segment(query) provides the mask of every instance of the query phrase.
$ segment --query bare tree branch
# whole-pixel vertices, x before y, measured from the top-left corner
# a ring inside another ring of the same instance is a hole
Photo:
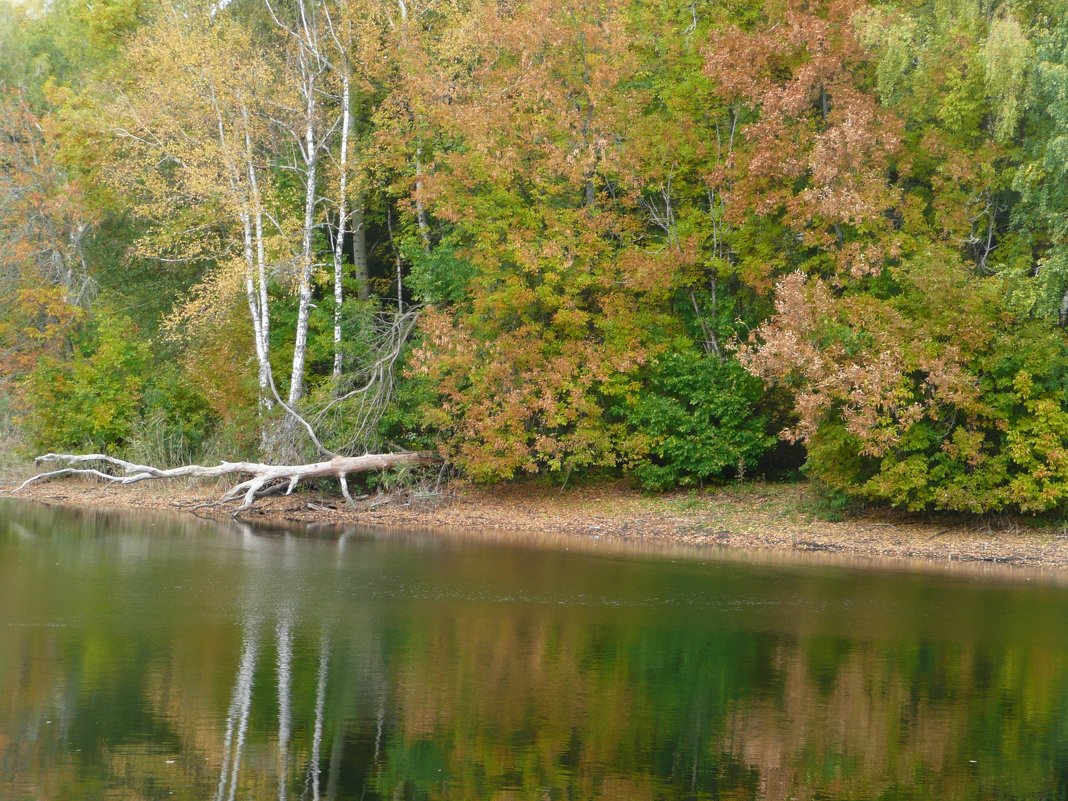
[[[114,485],[126,485],[148,480],[176,478],[215,478],[233,475],[250,477],[236,484],[219,499],[218,506],[241,500],[240,504],[230,512],[235,517],[250,508],[258,498],[281,491],[280,487],[285,485],[287,495],[302,481],[316,478],[333,477],[337,479],[347,500],[351,500],[346,476],[356,473],[386,470],[401,466],[423,464],[439,461],[432,453],[391,453],[346,457],[336,456],[326,461],[294,465],[276,465],[248,462],[223,462],[215,466],[189,465],[166,469],[134,463],[104,454],[61,454],[49,453],[37,458],[36,463],[49,462],[69,465],[59,469],[40,473],[28,479],[17,488],[15,493],[38,481],[72,475],[89,475]],[[70,465],[109,465],[118,470],[119,474],[107,473],[97,467],[74,467]]]

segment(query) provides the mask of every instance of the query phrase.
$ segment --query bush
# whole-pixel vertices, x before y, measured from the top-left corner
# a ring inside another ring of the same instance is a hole
[[[768,419],[754,410],[763,393],[760,382],[749,375],[733,360],[721,360],[695,351],[668,352],[656,360],[637,398],[622,412],[638,441],[645,443],[645,453],[633,466],[632,473],[644,488],[658,490],[698,485],[730,475],[741,475],[775,444],[775,438],[768,434]]]
[[[1068,374],[1068,351],[1058,333],[1045,330],[1037,323],[1018,326],[1010,336],[990,338],[990,349],[973,355],[964,366],[975,387],[975,396],[966,404],[942,404],[905,429],[891,447],[877,456],[865,454],[862,442],[850,433],[838,416],[828,416],[809,443],[809,470],[829,485],[859,498],[883,502],[912,511],[941,510],[982,513],[1006,510],[1032,513],[1047,512],[1068,507],[1068,399],[1064,398]],[[913,397],[922,398],[926,389],[927,375],[914,375]]]
[[[825,284],[795,276],[779,284],[778,314],[760,329],[760,345],[741,356],[754,372],[795,391],[795,425],[788,434],[808,446],[807,472],[830,487],[859,499],[884,503],[912,511],[939,510],[978,513],[1005,511],[1040,513],[1068,509],[1068,345],[1062,331],[1046,320],[1029,318],[1013,311],[1005,282],[999,277],[977,277],[965,266],[949,258],[906,261],[892,271],[897,290],[884,299],[837,293]]]
[[[202,457],[209,437],[215,430],[215,420],[203,396],[186,376],[173,364],[165,364],[157,367],[144,392],[142,406],[136,431],[130,436],[126,445],[127,457],[137,462],[158,465],[175,465],[197,461]]]
[[[150,343],[138,337],[138,331],[129,319],[104,312],[77,338],[71,358],[42,357],[24,382],[23,413],[18,420],[35,450],[85,450],[117,452],[128,448],[135,457],[154,463],[166,464],[190,460],[201,450],[214,421],[204,397],[175,365],[153,363]]]
[[[20,419],[32,445],[39,449],[76,449],[109,450],[121,445],[130,437],[138,420],[150,357],[149,345],[136,337],[136,329],[128,319],[101,314],[74,344],[74,357],[64,360],[51,356],[42,357],[26,379],[24,400],[27,411]]]

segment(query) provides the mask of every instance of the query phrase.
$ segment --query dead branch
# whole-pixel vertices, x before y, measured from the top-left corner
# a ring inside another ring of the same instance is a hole
[[[392,400],[395,387],[396,372],[402,356],[417,325],[422,309],[414,305],[401,313],[380,315],[376,320],[374,334],[370,343],[372,359],[368,365],[353,371],[351,388],[345,391],[336,386],[337,396],[308,415],[316,427],[330,420],[332,429],[348,429],[347,439],[338,450],[350,452],[373,447],[381,418]],[[308,422],[300,420],[308,430],[312,429]]]
[[[439,459],[432,453],[400,453],[368,454],[353,457],[335,456],[326,461],[295,465],[274,465],[250,462],[223,462],[215,466],[189,465],[166,469],[134,463],[104,454],[60,454],[50,453],[36,458],[36,463],[57,463],[67,465],[58,469],[40,473],[28,479],[17,488],[15,493],[36,481],[73,475],[92,476],[111,485],[126,485],[142,481],[176,478],[215,478],[227,476],[247,476],[223,495],[214,505],[223,506],[240,500],[240,504],[230,512],[235,517],[248,509],[260,498],[283,491],[288,495],[301,481],[332,476],[338,480],[342,493],[349,503],[353,500],[348,488],[347,476],[356,473],[386,470],[405,465],[427,464]],[[106,465],[118,471],[113,474],[99,468]],[[79,467],[73,465],[96,465]]]

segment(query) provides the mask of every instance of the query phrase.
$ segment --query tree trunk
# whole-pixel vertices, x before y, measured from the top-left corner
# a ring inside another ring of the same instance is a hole
[[[362,300],[370,299],[370,287],[364,210],[362,197],[358,197],[352,211],[353,260],[358,296]]]
[[[251,138],[247,127],[248,116],[246,111],[246,129],[245,134],[246,164],[252,200],[253,230],[256,256],[256,272],[258,288],[259,335],[261,339],[263,359],[260,364],[262,388],[265,377],[270,383],[270,320],[263,224],[264,213],[257,175],[252,153]],[[269,393],[265,393],[264,405],[269,410],[273,405],[273,399]]]
[[[238,159],[228,146],[226,125],[212,84],[211,96],[216,118],[216,133],[228,176],[231,190],[241,223],[243,240],[243,256],[245,263],[245,290],[254,332],[255,350],[258,368],[259,400],[261,409],[271,409],[269,343],[262,324],[267,320],[265,278],[261,270],[261,292],[257,292],[256,283],[257,272],[253,228],[253,213],[259,202],[258,189],[249,177],[255,175],[251,171],[251,147],[248,132],[248,118],[245,114],[244,150],[246,165],[244,180]],[[261,221],[259,240],[262,244],[262,223]],[[243,180],[250,181],[247,187],[242,185]]]
[[[262,320],[259,299],[255,284],[255,274],[253,250],[253,240],[251,216],[246,209],[240,214],[244,237],[244,256],[246,264],[245,277],[245,285],[246,297],[253,326],[255,352],[258,368],[259,402],[261,410],[270,409],[270,398],[269,355],[265,348],[267,341],[262,332]]]
[[[263,227],[263,207],[256,170],[253,158],[248,112],[243,108],[245,164],[251,202],[250,221],[245,218],[246,250],[245,254],[247,277],[246,284],[250,313],[253,319],[261,410],[270,411],[274,405],[270,388],[272,381],[270,360],[269,313]]]
[[[302,148],[305,165],[305,197],[301,252],[301,271],[299,279],[298,307],[288,404],[294,408],[303,396],[308,330],[312,296],[312,282],[314,263],[313,240],[317,202],[317,170],[320,145],[317,139],[317,78],[322,66],[321,60],[310,24],[308,11],[303,2],[298,2],[300,14],[299,58],[305,103],[305,118]]]
[[[301,256],[301,272],[299,281],[298,312],[295,335],[293,359],[288,399],[289,405],[295,406],[302,397],[309,321],[312,293],[314,219],[316,204],[316,178],[317,160],[314,123],[312,119],[315,103],[313,93],[309,91],[308,109],[309,119],[306,130],[305,145],[307,150],[306,171],[306,191]],[[310,80],[310,86],[314,87],[314,81]]]
[[[352,502],[345,477],[354,473],[386,470],[401,466],[427,464],[439,460],[434,454],[424,453],[370,454],[354,457],[335,456],[325,461],[295,465],[276,465],[247,462],[223,462],[215,466],[189,465],[166,469],[133,463],[103,454],[47,454],[37,458],[37,462],[64,463],[66,467],[38,474],[28,479],[17,488],[16,492],[39,480],[70,475],[88,475],[113,484],[125,485],[142,481],[172,478],[212,478],[247,475],[251,477],[235,485],[220,498],[220,506],[242,497],[241,504],[231,513],[234,517],[251,507],[258,498],[283,490],[288,494],[302,481],[316,478],[333,477],[337,479],[346,500]],[[71,467],[84,464],[109,465],[121,472],[117,475],[106,473],[97,467]]]
[[[342,78],[342,109],[341,146],[339,165],[338,223],[334,239],[334,328],[333,333],[334,349],[333,377],[336,383],[340,379],[342,370],[342,308],[344,299],[343,280],[343,259],[344,241],[348,218],[347,191],[348,144],[350,123],[350,79],[346,70]]]

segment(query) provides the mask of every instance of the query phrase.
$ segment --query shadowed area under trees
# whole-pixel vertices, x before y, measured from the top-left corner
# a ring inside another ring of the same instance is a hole
[[[0,3],[0,399],[8,452],[94,454],[108,481],[184,465],[243,464],[242,506],[262,493],[288,490],[294,474],[344,476],[343,461],[381,453],[386,464],[433,462],[427,482],[449,473],[488,483],[540,475],[556,483],[620,475],[652,491],[801,471],[841,496],[917,511],[1065,513],[1068,500],[1068,13],[1064,0],[927,2],[610,0],[600,3],[474,0],[107,0]]]

